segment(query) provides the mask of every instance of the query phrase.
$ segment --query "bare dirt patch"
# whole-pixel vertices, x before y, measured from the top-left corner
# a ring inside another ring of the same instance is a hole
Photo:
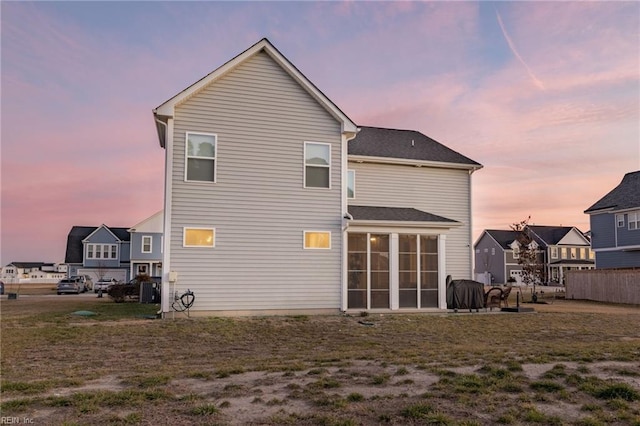
[[[633,424],[640,420],[640,310],[631,307],[556,300],[553,305],[536,305],[534,314],[488,313],[454,314],[370,315],[363,326],[362,318],[345,316],[238,318],[182,318],[175,320],[143,320],[155,307],[135,304],[116,304],[106,299],[33,297],[1,302],[2,328],[2,414],[32,418],[41,424],[287,424],[349,425],[354,424]],[[74,317],[69,313],[79,309],[97,311],[97,317]]]

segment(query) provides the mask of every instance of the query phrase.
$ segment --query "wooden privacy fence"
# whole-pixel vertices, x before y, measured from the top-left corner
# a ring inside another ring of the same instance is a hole
[[[566,298],[571,299],[579,299],[613,303],[618,303],[640,305],[640,269],[618,269],[616,270],[590,270],[568,271],[566,277],[565,285],[566,291]]]

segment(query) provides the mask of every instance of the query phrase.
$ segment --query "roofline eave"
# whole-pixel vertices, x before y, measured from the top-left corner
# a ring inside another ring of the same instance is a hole
[[[471,164],[459,163],[443,162],[427,160],[418,160],[389,157],[382,157],[348,154],[348,161],[360,163],[377,163],[401,165],[405,165],[417,167],[427,167],[448,168],[468,170],[472,173],[484,167],[480,164]]]
[[[401,221],[379,220],[362,220],[354,219],[347,222],[350,227],[366,226],[371,227],[394,227],[417,228],[427,229],[428,228],[449,229],[463,225],[459,222],[440,222],[432,221],[434,222],[418,221]]]

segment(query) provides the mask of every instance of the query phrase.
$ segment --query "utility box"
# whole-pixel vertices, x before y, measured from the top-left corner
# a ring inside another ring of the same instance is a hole
[[[140,286],[140,294],[139,299],[140,303],[160,303],[160,297],[159,284],[154,282],[142,282]]]

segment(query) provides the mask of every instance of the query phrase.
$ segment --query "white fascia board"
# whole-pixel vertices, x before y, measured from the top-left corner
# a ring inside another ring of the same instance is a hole
[[[342,133],[349,134],[353,133],[353,137],[357,132],[357,126],[330,100],[321,92],[287,59],[266,39],[263,39],[207,75],[153,110],[155,116],[174,117],[175,107],[189,98],[246,60],[260,51],[263,50],[275,61],[335,118],[342,123]]]
[[[404,221],[389,221],[367,220],[353,220],[351,221],[347,221],[348,227],[374,227],[405,228],[411,228],[413,229],[418,228],[426,230],[433,228],[442,229],[449,229],[461,226],[463,224],[459,222],[426,222]]]
[[[357,155],[349,155],[348,159],[350,162],[363,163],[372,163],[387,164],[404,165],[416,167],[426,167],[443,168],[469,170],[471,173],[484,167],[481,165],[476,165],[457,163],[439,162],[435,161],[417,160],[397,158],[387,157],[381,157]]]

